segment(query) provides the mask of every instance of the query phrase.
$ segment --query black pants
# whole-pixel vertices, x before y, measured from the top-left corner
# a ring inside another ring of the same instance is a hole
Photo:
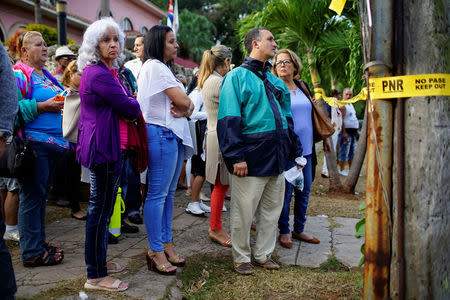
[[[14,272],[10,254],[3,239],[3,237],[5,230],[5,226],[2,214],[0,213],[0,299],[5,300],[14,299],[14,295],[17,290]]]
[[[63,160],[59,163],[55,171],[53,188],[55,196],[65,197],[70,203],[72,213],[80,212],[80,207],[79,202],[81,198],[80,188],[81,180],[81,166],[76,160],[76,151],[70,150]]]

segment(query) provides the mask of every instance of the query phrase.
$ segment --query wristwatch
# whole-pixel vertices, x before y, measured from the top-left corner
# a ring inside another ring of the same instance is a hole
[[[8,138],[12,135],[8,132],[0,131],[0,140],[4,140],[2,141],[7,142]]]

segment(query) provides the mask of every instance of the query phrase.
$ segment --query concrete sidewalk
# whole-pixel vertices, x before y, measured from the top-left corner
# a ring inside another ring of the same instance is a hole
[[[33,268],[24,268],[17,252],[13,257],[13,261],[18,288],[17,297],[28,298],[59,285],[58,281],[69,280],[81,280],[86,274],[84,259],[84,246],[85,222],[67,218],[55,222],[47,226],[47,240],[52,244],[63,248],[65,252],[65,258],[63,263],[57,266]],[[363,240],[354,238],[356,219],[317,217],[308,217],[305,230],[319,238],[322,242],[317,245],[302,243],[294,240],[294,247],[290,249],[283,249],[277,244],[276,254],[282,264],[309,267],[317,267],[333,255],[349,267],[356,267],[361,257],[360,248]],[[136,299],[159,299],[169,294],[170,298],[181,299],[182,295],[176,284],[176,276],[162,276],[146,270],[145,255],[148,244],[145,226],[140,224],[140,232],[136,234],[122,234],[117,245],[109,245],[108,252],[108,260],[128,264],[128,270],[117,276],[123,280],[130,283],[130,288],[123,293],[131,298]],[[202,253],[212,253],[223,251],[232,253],[230,249],[211,242],[207,236],[209,224],[209,218],[200,218],[189,215],[184,212],[187,202],[184,196],[184,191],[177,191],[173,219],[173,238],[177,251],[184,257]],[[94,292],[88,291],[89,299],[107,299]],[[224,212],[223,217],[225,228],[229,228],[229,212]],[[60,299],[79,299],[77,295],[67,295]],[[229,201],[225,201],[227,208],[229,208]],[[78,289],[82,291],[82,283]]]

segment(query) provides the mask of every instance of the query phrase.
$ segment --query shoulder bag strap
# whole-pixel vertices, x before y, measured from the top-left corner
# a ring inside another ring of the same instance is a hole
[[[248,65],[241,65],[241,67],[245,68],[251,71],[252,72],[262,80],[264,85],[270,90],[275,97],[278,102],[282,101],[281,100],[282,95],[282,91],[279,90],[268,80],[266,75],[264,74],[266,73],[261,74],[256,70]]]

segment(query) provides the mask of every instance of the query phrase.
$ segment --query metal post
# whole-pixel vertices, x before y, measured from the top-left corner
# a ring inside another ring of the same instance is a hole
[[[42,20],[41,5],[41,0],[34,0],[34,23],[37,24],[42,24]]]
[[[391,256],[391,214],[392,177],[393,105],[390,100],[370,100],[368,110],[369,116],[368,123],[367,168],[366,211],[365,261],[364,268],[364,299],[389,299],[389,271]],[[382,1],[372,0],[361,2],[370,4],[370,9],[373,22],[371,40],[366,42],[372,43],[369,53],[370,62],[366,65],[368,70],[369,78],[391,76],[393,30],[392,17],[393,5],[391,1]]]
[[[110,17],[110,4],[109,0],[103,0],[101,1],[100,12],[100,17]]]
[[[58,44],[61,45],[66,45],[67,43],[67,27],[66,18],[67,20],[66,8],[67,2],[65,1],[58,0],[56,4],[57,18],[58,38]]]

